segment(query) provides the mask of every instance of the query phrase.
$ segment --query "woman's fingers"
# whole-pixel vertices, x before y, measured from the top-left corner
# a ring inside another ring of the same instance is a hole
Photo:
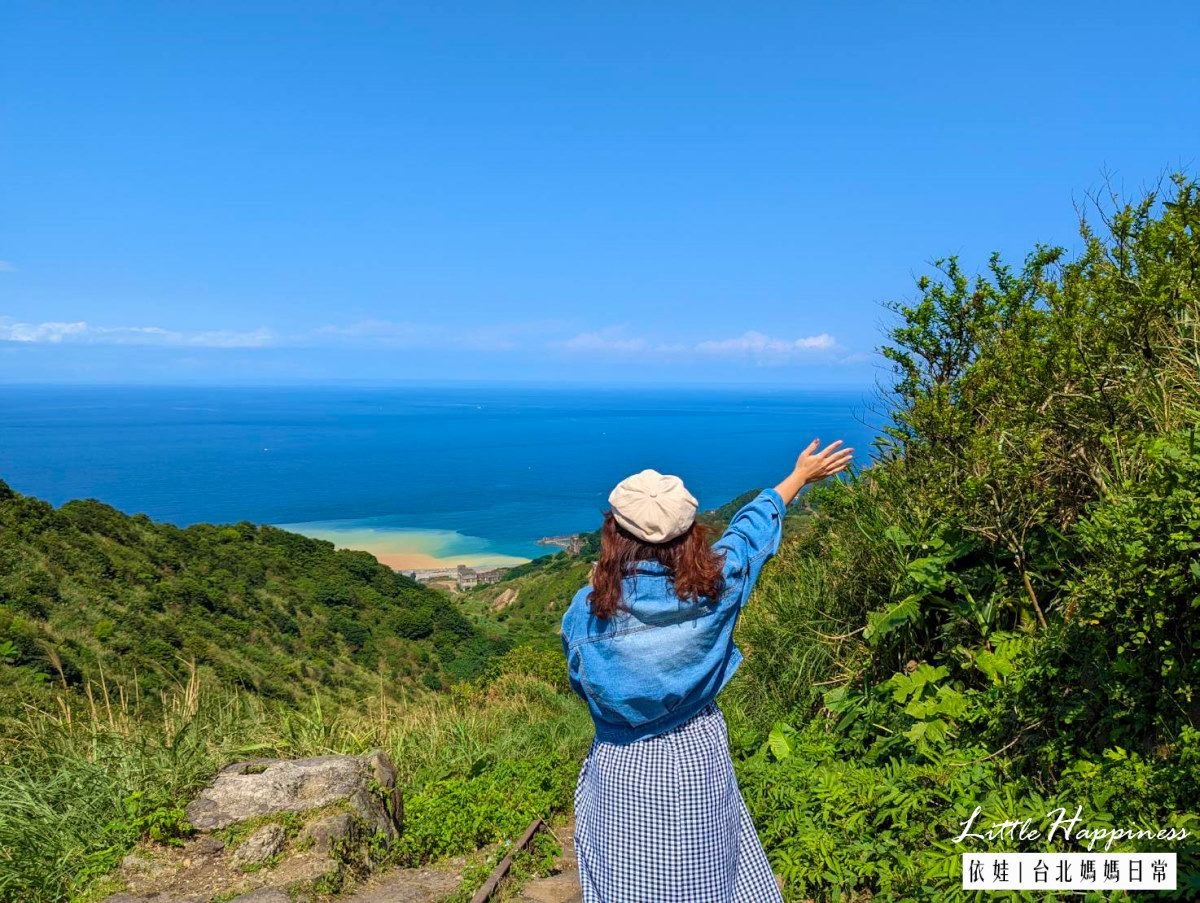
[[[796,464],[797,468],[804,466],[808,466],[807,462],[815,458],[814,452],[819,446],[819,439],[815,439],[798,455]]]
[[[833,457],[827,460],[823,469],[825,475],[830,476],[842,471],[850,462],[852,458],[853,448],[846,448]]]
[[[836,440],[820,450],[820,438],[813,440],[800,455],[799,461],[811,461],[808,465],[812,478],[823,479],[841,472],[850,463],[854,448],[840,448],[843,444],[843,440]]]

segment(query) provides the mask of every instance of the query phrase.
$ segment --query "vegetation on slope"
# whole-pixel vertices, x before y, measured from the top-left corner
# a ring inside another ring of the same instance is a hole
[[[591,740],[590,718],[564,682],[559,653],[515,649],[492,621],[473,624],[446,595],[393,572],[369,556],[269,527],[199,525],[182,530],[89,501],[69,502],[58,509],[0,487],[0,901],[28,901],[99,897],[116,886],[105,877],[139,838],[170,843],[187,832],[182,807],[218,768],[237,758],[388,749],[400,769],[406,796],[407,832],[394,854],[395,864],[417,864],[516,836],[532,818],[568,808],[576,770]]]
[[[138,839],[171,844],[188,832],[182,808],[219,768],[233,760],[276,755],[294,757],[386,749],[397,766],[405,797],[406,834],[392,854],[395,865],[411,865],[470,851],[492,842],[515,839],[532,818],[568,809],[576,770],[592,738],[591,721],[574,696],[528,674],[528,662],[513,661],[487,679],[463,683],[452,693],[427,693],[398,705],[388,695],[367,697],[355,705],[331,706],[316,697],[301,705],[285,704],[193,675],[184,686],[166,693],[163,705],[141,710],[132,700],[92,707],[59,690],[53,708],[26,707],[0,721],[0,902],[98,900],[121,887],[112,871]]]
[[[199,525],[182,529],[123,514],[96,501],[72,501],[59,508],[17,494],[0,481],[0,684],[10,697],[52,684],[80,690],[103,673],[113,693],[154,695],[183,681],[191,664],[225,684],[243,687],[267,698],[296,701],[319,687],[333,698],[350,700],[373,690],[419,680],[434,688],[471,675],[506,645],[472,625],[445,596],[386,568],[365,552],[336,551],[330,543],[247,523],[225,526]]]
[[[524,566],[522,572],[491,585],[477,588],[457,600],[463,612],[477,624],[488,624],[514,645],[529,645],[540,648],[561,650],[558,632],[564,611],[577,591],[588,582],[594,557],[586,554],[573,556],[564,552],[541,559]]]
[[[970,848],[949,843],[978,805],[982,824],[1032,817],[1036,827],[1058,805],[1090,827],[1195,827],[1200,771],[1200,442],[1200,187],[1179,177],[1165,193],[1100,211],[1103,234],[1083,223],[1084,251],[1072,260],[1060,249],[1038,247],[1016,271],[993,259],[989,273],[972,281],[953,259],[941,263],[941,277],[921,279],[917,300],[892,306],[900,320],[883,352],[896,366],[893,420],[876,465],[849,483],[822,488],[811,529],[770,564],[739,629],[749,653],[732,695],[747,720],[738,774],[773,861],[786,878],[791,899],[880,894],[887,899],[952,899],[961,895],[958,855]],[[1187,899],[1200,889],[1194,836],[1181,843],[1121,842],[1112,849],[1178,850]],[[1087,850],[1059,839],[1030,849]]]

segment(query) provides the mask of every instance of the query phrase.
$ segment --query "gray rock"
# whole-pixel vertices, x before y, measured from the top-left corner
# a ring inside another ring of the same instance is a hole
[[[335,876],[343,871],[342,866],[339,862],[327,856],[303,854],[285,860],[274,874],[277,879],[285,870],[284,880],[275,880],[275,884],[284,884],[290,888],[303,887],[322,879]]]
[[[261,864],[281,852],[286,842],[286,834],[282,826],[275,824],[267,824],[253,834],[237,847],[232,858],[233,865],[238,867]]]
[[[219,839],[210,835],[204,835],[199,837],[189,845],[187,849],[189,854],[196,857],[209,857],[218,855],[223,852],[225,848],[225,844]]]
[[[363,756],[329,755],[300,760],[266,759],[235,763],[221,770],[212,785],[205,789],[187,808],[187,817],[198,830],[209,832],[256,817],[284,812],[300,812],[342,802],[365,823],[370,831],[383,833],[390,841],[398,836],[402,809],[396,784],[396,770],[385,752],[377,751]],[[372,785],[383,793],[372,791]]]
[[[311,822],[304,827],[297,838],[297,846],[301,845],[308,841],[312,842],[311,846],[318,853],[329,855],[334,845],[343,841],[353,842],[358,832],[355,818],[347,813],[339,813]]]

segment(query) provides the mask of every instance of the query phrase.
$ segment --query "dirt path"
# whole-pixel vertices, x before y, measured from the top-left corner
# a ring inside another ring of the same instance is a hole
[[[339,899],[339,903],[437,903],[455,892],[461,881],[460,869],[466,865],[465,858],[449,860],[436,866],[417,869],[398,869],[380,873],[346,897]],[[515,896],[510,890],[506,894],[502,884],[499,896],[492,898],[520,903],[582,903],[573,839],[574,819],[551,829],[564,850],[554,875],[529,881]]]
[[[417,869],[399,869],[380,873],[369,882],[344,899],[348,903],[436,903],[453,893],[461,882],[461,876],[450,871],[430,867]]]
[[[563,853],[557,864],[558,871],[551,876],[526,882],[520,893],[515,899],[520,903],[582,903],[576,855],[574,847],[574,835],[575,823],[573,818],[568,822],[551,829],[562,847]]]

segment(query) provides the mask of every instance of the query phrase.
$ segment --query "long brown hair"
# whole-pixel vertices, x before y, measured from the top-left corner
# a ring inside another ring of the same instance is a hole
[[[680,598],[694,603],[701,598],[715,599],[724,592],[723,556],[711,547],[714,529],[697,522],[678,538],[662,543],[652,543],[641,540],[620,526],[610,511],[605,513],[602,530],[601,552],[592,575],[592,590],[588,597],[592,613],[599,618],[611,618],[620,607],[622,599],[622,579],[632,573],[639,561],[657,561],[667,568],[674,583],[674,592]]]

